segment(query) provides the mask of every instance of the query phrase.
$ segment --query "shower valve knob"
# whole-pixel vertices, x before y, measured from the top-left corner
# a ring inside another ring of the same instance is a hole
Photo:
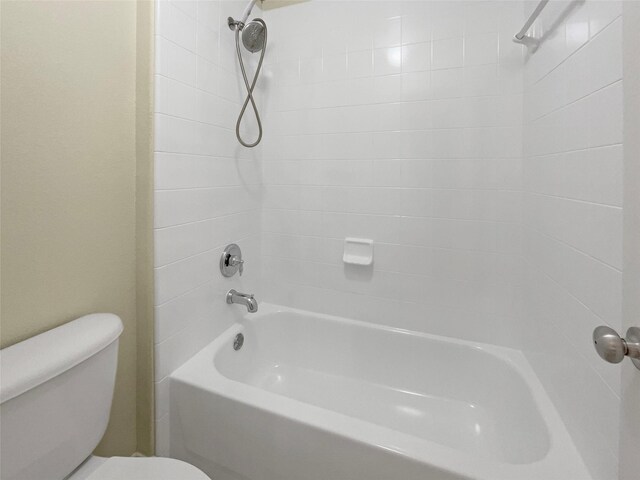
[[[223,276],[230,277],[238,273],[242,276],[244,261],[242,258],[242,254],[239,246],[235,244],[229,244],[224,250],[220,259],[220,270]]]
[[[620,363],[626,355],[631,359],[635,366],[640,370],[640,328],[634,327],[630,327],[627,331],[626,338],[621,338],[616,331],[607,326],[599,326],[594,330],[593,335],[594,346],[599,356],[609,363]]]
[[[229,261],[229,265],[233,266],[237,266],[238,268],[239,275],[241,276],[243,272],[243,268],[244,260],[241,259],[241,257],[235,255],[231,257]]]

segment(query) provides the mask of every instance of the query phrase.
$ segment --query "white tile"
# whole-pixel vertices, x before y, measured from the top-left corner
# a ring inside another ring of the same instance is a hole
[[[581,47],[587,42],[589,41],[589,9],[585,4],[577,4],[566,20],[565,26],[566,53],[571,54]]]
[[[345,53],[341,53],[337,54],[330,54],[323,57],[322,62],[322,73],[321,78],[325,81],[333,81],[346,78],[347,74],[347,57]]]
[[[590,35],[592,38],[600,33],[601,30],[622,14],[622,6],[623,2],[619,0],[609,0],[605,1],[591,1],[586,4],[589,11],[589,27]]]
[[[590,42],[586,48],[589,68],[588,69],[588,83],[590,92],[595,91],[619,80],[622,78],[622,19],[620,18],[612,23]]]
[[[464,45],[462,37],[457,37],[453,38],[443,39],[433,41],[433,56],[432,65],[434,69],[446,69],[460,67],[463,65],[464,53]]]
[[[198,0],[170,0],[172,4],[177,8],[181,10],[185,13],[192,18],[196,18],[198,10]]]
[[[622,206],[622,192],[620,188],[622,181],[622,146],[613,146],[594,149],[589,149],[537,158],[526,163],[525,170],[525,178],[527,189],[533,192],[615,206]]]
[[[195,51],[196,45],[196,21],[194,17],[191,17],[181,9],[173,2],[162,1],[158,3],[158,22],[156,33],[176,44],[190,51]]]
[[[199,25],[197,31],[196,40],[197,38],[197,55],[211,62],[215,63],[219,62],[220,49],[222,48],[219,42],[219,37],[220,33],[218,31]]]
[[[199,0],[196,2],[197,6],[197,16],[198,22],[212,29],[216,29],[215,26],[217,26],[221,20],[221,6],[219,1],[205,0]]]
[[[347,31],[347,48],[349,52],[354,51],[372,49],[373,47],[373,32],[368,28],[369,26],[364,22],[357,22]]]
[[[402,48],[402,72],[417,72],[430,70],[431,66],[431,42],[423,42],[414,44],[404,45]]]
[[[464,42],[464,65],[477,65],[498,63],[498,35],[495,33],[481,33],[465,35]]]
[[[527,206],[527,212],[531,227],[535,228],[545,234],[569,245],[619,270],[622,268],[622,210],[618,207],[613,207],[540,195],[531,197]]]
[[[347,60],[347,70],[348,76],[353,78],[371,76],[373,73],[373,50],[358,50],[360,51],[349,52]]]
[[[166,56],[164,74],[171,78],[190,85],[196,85],[196,56],[194,52],[186,49],[176,44],[168,41],[164,43],[162,48],[166,51]]]
[[[374,49],[374,71],[375,75],[388,75],[398,73],[401,71],[402,61],[402,49],[399,47],[394,47],[392,48]]]
[[[210,279],[219,259],[212,250],[204,253],[183,259],[177,262],[161,267],[155,269],[156,280],[155,289],[155,299],[156,305],[160,305],[203,284]]]
[[[323,73],[323,62],[322,58],[306,58],[300,60],[299,65],[299,81],[306,84],[317,83],[321,81]]]
[[[426,12],[419,12],[409,15],[402,16],[402,44],[404,45],[414,43],[431,41],[432,37],[432,27],[431,23],[432,19]]]
[[[401,99],[404,101],[409,101],[424,100],[430,97],[431,93],[431,72],[417,72],[415,73],[409,73],[401,75]]]
[[[374,28],[374,48],[395,47],[401,44],[402,21],[401,17],[391,17],[379,21]]]
[[[623,112],[623,101],[622,82],[618,82],[589,96],[587,100],[589,103],[589,129],[590,145],[594,147],[605,145],[612,145],[622,143]]]

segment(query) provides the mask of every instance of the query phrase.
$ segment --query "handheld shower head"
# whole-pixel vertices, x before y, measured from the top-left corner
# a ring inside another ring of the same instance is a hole
[[[236,136],[239,142],[245,147],[250,148],[257,146],[261,141],[263,133],[262,125],[259,113],[253,96],[253,92],[258,79],[266,51],[267,37],[267,26],[263,19],[255,18],[247,24],[245,24],[250,13],[257,0],[250,0],[241,20],[236,20],[230,16],[226,21],[230,29],[235,32],[235,37],[236,51],[239,63],[247,93],[246,98],[240,112],[236,125]],[[240,133],[240,128],[243,117],[250,102],[256,117],[258,129],[258,138],[252,143],[245,142]],[[243,46],[252,53],[260,52],[259,58],[254,75],[253,79],[250,84],[245,68],[240,47],[240,37],[241,33]]]
[[[260,51],[265,47],[265,28],[262,22],[254,20],[245,25],[242,31],[242,42],[246,49],[253,53]]]

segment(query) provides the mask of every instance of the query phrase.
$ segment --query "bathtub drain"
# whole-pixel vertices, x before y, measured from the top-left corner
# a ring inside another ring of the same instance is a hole
[[[244,336],[242,333],[238,333],[235,337],[233,344],[233,347],[236,351],[242,348],[244,341]]]

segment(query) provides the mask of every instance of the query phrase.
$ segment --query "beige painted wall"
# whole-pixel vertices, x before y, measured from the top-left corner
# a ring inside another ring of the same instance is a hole
[[[154,281],[153,228],[153,129],[153,80],[154,70],[152,61],[154,45],[154,1],[144,0],[137,3],[137,51],[136,74],[136,155],[137,159],[136,188],[136,263],[137,363],[137,409],[136,420],[138,452],[150,456],[155,452],[154,415],[154,333],[154,309],[153,286]]]
[[[148,135],[136,136],[136,128],[144,130],[147,102],[136,105],[137,94],[148,100],[150,84],[137,77],[136,61],[148,70],[151,47],[140,40],[149,34],[151,15],[139,36],[138,15],[139,5],[132,1],[1,1],[1,121],[2,187],[0,344],[2,348],[90,312],[103,311],[119,314],[126,326],[120,341],[118,374],[109,428],[97,452],[110,455],[128,455],[139,449],[149,454],[148,432],[137,432],[136,425],[145,428],[145,416],[151,417],[151,392],[138,390],[138,377],[152,376],[150,361],[138,362],[139,347],[152,340],[150,311],[139,304],[148,302],[151,286],[145,274],[146,259],[137,255],[151,238],[144,233],[151,213],[146,197],[151,179]]]

